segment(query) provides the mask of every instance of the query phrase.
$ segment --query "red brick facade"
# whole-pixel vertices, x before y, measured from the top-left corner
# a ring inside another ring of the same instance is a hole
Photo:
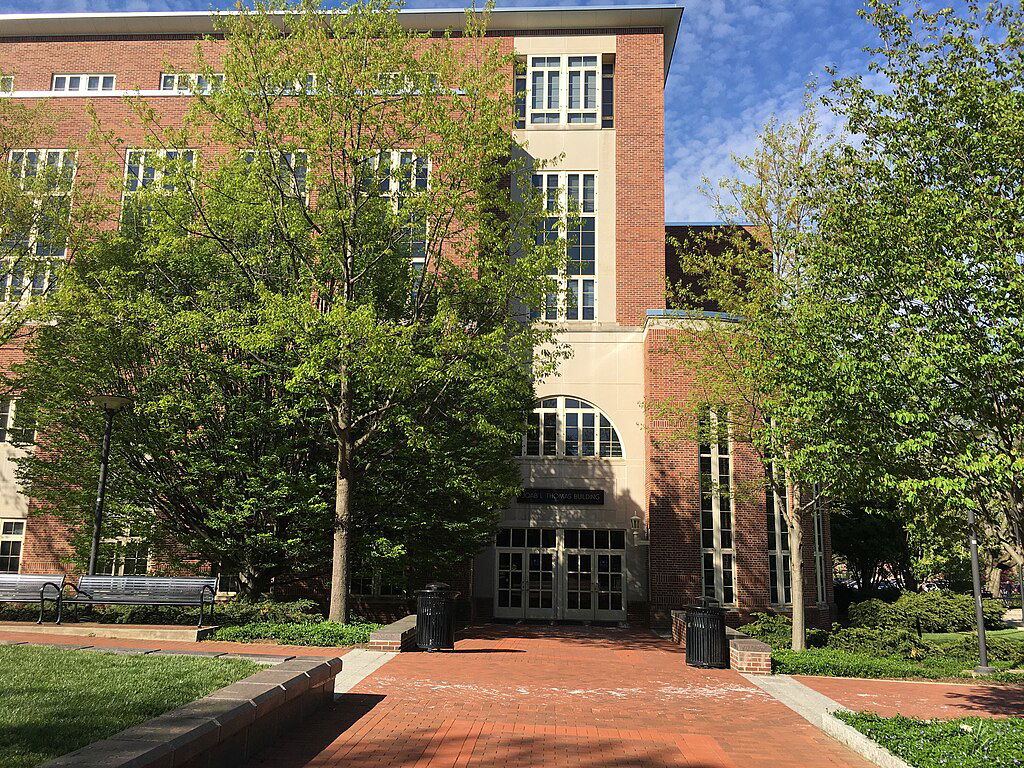
[[[614,152],[615,210],[601,209],[600,215],[614,218],[615,306],[595,324],[628,334],[632,340],[614,343],[643,348],[642,398],[647,405],[668,399],[689,400],[692,377],[678,367],[666,344],[681,332],[649,320],[648,311],[666,308],[666,232],[664,220],[664,85],[666,73],[666,40],[674,39],[675,31],[648,23],[627,29],[621,16],[604,26],[578,25],[571,29],[508,26],[488,32],[504,52],[511,52],[517,38],[595,36],[614,41]],[[629,556],[647,561],[630,566],[645,582],[631,588],[623,613],[630,623],[654,622],[668,625],[670,613],[698,599],[702,591],[698,448],[694,442],[674,438],[670,425],[647,413],[643,439],[643,487],[609,488],[609,493],[635,497],[649,533],[649,545],[631,548]],[[190,70],[197,38],[187,34],[106,34],[97,36],[55,38],[51,35],[0,38],[0,71],[14,75],[15,91],[48,91],[53,73],[115,73],[118,90],[159,88],[160,75],[170,66]],[[730,614],[730,623],[737,624],[754,611],[770,609],[766,518],[763,500],[752,497],[736,498],[734,510],[737,609]],[[104,148],[105,158],[123,171],[123,149],[143,144],[143,135],[124,98],[80,96],[48,98],[60,118],[46,147],[67,148],[82,145],[93,124],[86,107],[92,107],[101,126],[115,133],[122,146]],[[26,573],[64,570],[71,553],[68,528],[53,516],[34,509],[24,539],[21,567]],[[490,615],[493,600],[475,580],[482,574],[467,565],[446,579],[472,601],[477,617]],[[118,197],[121,177],[103,178],[84,156],[80,159],[76,194]],[[731,454],[736,482],[755,482],[764,474],[753,452],[738,443]],[[189,96],[159,96],[148,100],[167,126],[179,123],[189,104]],[[392,619],[408,607],[404,601],[365,599],[359,612]],[[812,525],[805,532],[805,594],[813,607],[815,590]],[[628,529],[630,512],[613,524],[610,510],[583,509],[581,515],[596,513],[596,524]],[[563,170],[610,172],[612,168],[595,168],[597,158],[578,158]],[[826,603],[832,603],[830,540],[825,522]],[[22,352],[19,344],[0,350],[0,371],[8,370]],[[220,40],[201,41],[203,53],[215,62],[224,45]],[[829,621],[829,608],[807,610],[813,624]],[[641,399],[631,393],[620,397],[623,402]],[[542,129],[575,127],[542,125]],[[482,581],[492,582],[493,571]],[[466,44],[454,37],[452,45]]]
[[[619,34],[616,41],[616,78],[615,82],[616,126],[616,296],[616,321],[623,326],[643,326],[648,309],[663,308],[665,295],[664,158],[663,34]]]

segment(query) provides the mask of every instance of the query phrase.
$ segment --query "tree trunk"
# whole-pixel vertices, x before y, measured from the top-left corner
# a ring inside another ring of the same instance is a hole
[[[804,596],[802,522],[798,511],[800,503],[797,493],[797,489],[789,478],[787,473],[786,521],[788,529],[790,554],[790,569],[792,612],[792,648],[796,651],[806,650],[806,630]]]
[[[351,511],[350,506],[352,474],[351,396],[345,370],[342,370],[342,392],[335,412],[336,426],[336,488],[329,614],[329,621],[347,622],[349,617],[349,581],[350,525]]]

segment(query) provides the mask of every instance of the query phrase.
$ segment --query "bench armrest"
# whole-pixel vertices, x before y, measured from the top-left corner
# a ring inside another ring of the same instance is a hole
[[[40,589],[40,599],[44,599],[46,596],[45,592],[47,587],[52,587],[55,593],[54,598],[55,599],[59,598],[62,593],[63,585],[59,585],[54,582],[45,582]]]
[[[75,593],[75,597],[84,596],[90,600],[94,599],[92,594],[80,589],[78,586],[70,582],[68,582],[64,585],[73,589]]]

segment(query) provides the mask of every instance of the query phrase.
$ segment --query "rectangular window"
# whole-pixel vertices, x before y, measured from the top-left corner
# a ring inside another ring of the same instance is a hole
[[[592,54],[560,56],[530,56],[525,58],[516,73],[517,127],[548,125],[593,126],[611,126],[611,92],[614,69],[614,56]]]
[[[123,536],[118,538],[104,539],[101,543],[100,553],[97,563],[97,573],[101,575],[116,576],[142,576],[147,574],[149,566],[149,545],[138,537]]]
[[[160,78],[160,85],[159,90],[183,94],[190,94],[194,93],[209,94],[223,84],[225,75],[221,73],[216,73],[209,76],[199,73],[163,73]]]
[[[524,456],[556,456],[558,448],[558,409],[557,398],[543,400],[540,407],[529,414],[527,434],[524,439]]]
[[[770,482],[766,482],[766,501],[768,544],[770,601],[775,605],[787,605],[791,603],[791,582],[789,537],[788,526],[786,522],[785,509],[787,502],[785,488],[781,489],[778,495]]]
[[[515,61],[514,93],[515,125],[516,129],[524,129],[526,126],[527,114],[527,71],[525,58],[521,57],[517,57]]]
[[[725,606],[736,602],[735,584],[735,559],[734,554],[730,443],[727,419],[709,409],[702,412],[699,419],[700,440],[699,447],[699,477],[701,508],[702,581],[704,596],[716,600]]]
[[[602,71],[602,92],[601,99],[602,121],[602,128],[610,128],[614,127],[614,68],[615,58],[614,54],[606,54],[603,56]]]
[[[558,275],[561,294],[547,294],[543,315],[545,320],[573,320],[596,321],[596,272],[597,256],[596,239],[597,195],[596,174],[583,172],[534,173],[532,183],[547,210],[557,215],[548,216],[540,223],[535,242],[540,245],[555,243],[564,232],[566,251],[566,273]]]
[[[18,573],[20,568],[20,559],[24,541],[25,521],[18,519],[5,519],[0,522],[0,573]]]
[[[89,74],[54,74],[52,80],[52,91],[59,92],[83,92],[88,93],[115,90],[115,74]]]
[[[267,158],[266,165],[266,171],[280,186],[284,193],[305,202],[308,193],[307,185],[308,160],[306,151],[284,152],[276,153],[276,158],[272,158],[269,152],[261,153]],[[243,152],[243,159],[248,164],[253,166],[256,162],[256,153],[250,149]]]
[[[26,414],[19,417],[16,399],[2,399],[0,403],[0,443],[16,445],[32,445],[35,441],[35,430],[31,419]]]
[[[6,75],[8,76],[0,76],[0,92],[10,93],[14,91],[14,80],[13,76]]]
[[[31,213],[25,220],[26,226],[22,231],[9,233],[3,241],[3,257],[7,262],[0,278],[0,296],[5,302],[19,303],[51,291],[56,287],[59,269],[65,261],[67,242],[67,228],[71,211],[71,194],[75,170],[76,153],[69,150],[17,149],[10,153],[9,166],[12,177],[31,203]]]

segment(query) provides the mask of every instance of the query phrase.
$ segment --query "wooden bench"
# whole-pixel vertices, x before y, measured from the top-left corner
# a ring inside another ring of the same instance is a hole
[[[44,601],[48,598],[56,602],[59,616],[60,600],[66,577],[62,574],[6,574],[0,574],[0,602],[25,603],[33,603],[38,601],[40,606],[40,613],[36,623],[41,623],[43,619]]]
[[[162,577],[140,576],[81,576],[76,584],[66,583],[76,593],[68,598],[62,594],[58,602],[57,623],[61,621],[62,605],[152,605],[199,606],[199,627],[203,627],[204,607],[209,604],[209,618],[212,619],[217,587],[217,577]]]

